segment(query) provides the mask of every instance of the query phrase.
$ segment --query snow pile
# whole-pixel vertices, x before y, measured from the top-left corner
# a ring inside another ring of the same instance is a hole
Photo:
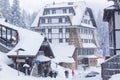
[[[0,61],[7,64],[11,64],[12,62],[12,60],[7,57],[5,53],[0,52]]]
[[[120,74],[115,74],[117,75],[113,75],[109,80],[120,80]]]

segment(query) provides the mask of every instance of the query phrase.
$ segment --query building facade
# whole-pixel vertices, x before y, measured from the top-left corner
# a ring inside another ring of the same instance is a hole
[[[110,48],[109,46],[110,50],[110,57],[112,57],[107,60],[105,61],[107,62],[102,63],[102,76],[103,80],[109,80],[109,79],[112,75],[120,73],[120,62],[119,64],[120,57],[119,52],[120,54],[120,44],[119,46],[120,42],[120,35],[119,37],[120,31],[120,22],[119,24],[120,16],[120,1],[118,0],[112,0],[114,3],[115,4],[104,9],[104,13],[103,20],[107,22],[108,22],[109,28],[109,40],[110,44],[109,42]]]
[[[45,6],[41,9],[39,13],[35,19],[31,27],[31,29],[38,32],[42,32],[41,34],[45,35],[50,43],[55,44],[53,43],[63,44],[76,45],[74,46],[78,49],[77,53],[78,52],[77,56],[78,56],[77,64],[80,65],[82,61],[79,57],[87,55],[93,55],[97,46],[96,33],[95,33],[97,25],[96,27],[96,25],[93,14],[91,9],[86,6],[85,2],[70,2],[66,3],[57,3],[49,4]]]

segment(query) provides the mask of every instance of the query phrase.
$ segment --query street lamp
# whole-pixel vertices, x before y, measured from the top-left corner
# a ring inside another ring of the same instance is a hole
[[[16,59],[17,64],[18,75],[19,77],[19,65],[18,61],[17,61],[19,59],[18,55],[19,57],[19,51],[26,51],[24,49],[20,48],[14,51],[17,53],[17,60]]]

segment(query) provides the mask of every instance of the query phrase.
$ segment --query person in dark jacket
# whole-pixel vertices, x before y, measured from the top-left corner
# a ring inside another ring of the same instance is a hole
[[[53,74],[54,78],[56,78],[58,73],[57,74],[57,70],[56,72],[55,70]]]
[[[69,73],[68,70],[65,70],[65,75],[67,79],[69,77]]]
[[[52,69],[49,73],[49,75],[52,79],[53,75],[53,73]]]
[[[47,77],[48,71],[46,68],[44,71],[44,77]]]

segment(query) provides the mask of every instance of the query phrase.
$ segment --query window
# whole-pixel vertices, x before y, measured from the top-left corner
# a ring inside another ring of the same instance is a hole
[[[82,61],[80,60],[78,60],[78,65],[81,65],[82,63]]]
[[[61,27],[59,30],[59,33],[62,33],[63,31],[63,29]]]
[[[41,19],[41,23],[45,23],[45,19]]]
[[[45,33],[45,29],[40,30],[44,33]]]
[[[52,10],[52,14],[56,14],[56,10]]]
[[[78,49],[78,55],[82,55],[82,49]]]
[[[84,43],[88,43],[88,39],[84,39]]]
[[[87,23],[87,19],[84,19],[84,23],[88,24]]]
[[[59,39],[59,43],[62,43],[63,41],[63,39]]]
[[[73,13],[73,9],[71,7],[69,10],[69,13]]]
[[[90,20],[88,20],[88,24],[90,24]]]
[[[52,22],[50,17],[49,19],[48,17],[48,23],[51,23]]]
[[[69,22],[69,18],[67,16],[65,19],[65,23],[68,23]]]
[[[69,39],[67,37],[65,41],[68,42],[69,42]]]
[[[48,29],[48,33],[52,33],[52,29]]]
[[[52,39],[48,39],[50,43],[52,43]]]
[[[63,9],[63,13],[66,13],[66,9]]]
[[[59,18],[59,23],[62,23],[62,18]]]
[[[49,10],[45,10],[44,14],[46,15],[51,13],[50,12]]]
[[[66,28],[66,33],[69,33],[70,32],[70,28]]]

